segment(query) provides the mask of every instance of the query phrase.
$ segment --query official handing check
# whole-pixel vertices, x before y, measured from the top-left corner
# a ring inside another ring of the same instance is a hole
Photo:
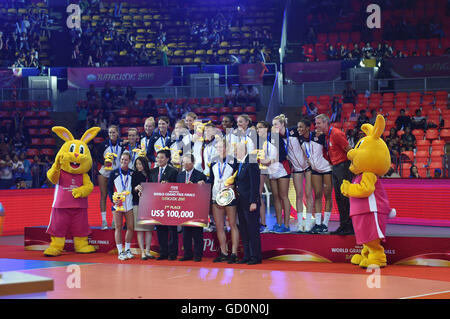
[[[207,226],[211,194],[211,185],[207,184],[202,184],[164,183],[165,184],[155,183],[142,183],[143,189],[142,195],[139,200],[138,219],[138,224],[157,225],[180,226],[192,226],[203,227]]]

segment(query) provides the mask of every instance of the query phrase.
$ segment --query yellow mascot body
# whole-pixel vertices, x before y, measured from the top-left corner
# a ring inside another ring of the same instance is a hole
[[[355,147],[347,153],[347,157],[351,161],[350,170],[356,175],[351,183],[348,181],[344,180],[341,186],[341,193],[345,196],[350,198],[350,214],[355,232],[356,242],[363,246],[361,253],[352,256],[351,263],[366,269],[369,265],[376,265],[380,267],[385,267],[387,262],[383,247],[380,243],[385,240],[386,221],[389,217],[393,217],[395,210],[391,209],[387,196],[379,177],[385,175],[389,169],[391,164],[390,154],[387,145],[381,138],[385,128],[385,121],[383,116],[378,115],[374,127],[370,124],[363,124],[361,130],[367,135],[359,140]]]
[[[44,252],[45,256],[52,257],[60,255],[64,248],[66,235],[69,233],[74,237],[74,248],[77,253],[90,253],[95,252],[95,248],[88,243],[88,235],[92,232],[88,223],[88,214],[87,210],[88,206],[87,198],[93,189],[93,184],[90,179],[88,173],[92,166],[92,158],[87,143],[93,139],[101,129],[98,127],[94,127],[87,130],[80,140],[75,140],[70,131],[63,127],[57,126],[52,128],[52,131],[65,141],[56,156],[54,163],[47,173],[47,178],[55,185],[55,190],[50,221],[47,231],[51,236],[51,241],[50,245]]]

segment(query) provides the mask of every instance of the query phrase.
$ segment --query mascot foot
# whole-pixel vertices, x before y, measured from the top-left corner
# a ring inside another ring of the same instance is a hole
[[[386,267],[387,263],[386,255],[385,255],[383,246],[380,245],[380,240],[378,239],[371,242],[364,244],[366,245],[363,246],[368,248],[368,252],[367,258],[364,258],[359,265],[360,267],[365,268],[369,267],[371,265],[375,265],[379,267]]]
[[[351,263],[355,265],[360,265],[361,261],[363,260],[363,256],[359,254],[354,254],[356,255],[353,255],[351,259]]]
[[[53,237],[52,235],[50,246],[44,251],[44,255],[48,257],[55,257],[61,255],[62,252],[65,244],[65,238],[63,237]]]
[[[95,247],[91,245],[88,244],[88,237],[74,237],[74,247],[76,252],[79,253],[92,253],[96,251]]]
[[[353,255],[351,259],[351,263],[355,265],[360,265],[363,260],[368,258],[369,253],[369,249],[364,243],[363,245],[363,249],[361,250],[361,254],[357,254]]]

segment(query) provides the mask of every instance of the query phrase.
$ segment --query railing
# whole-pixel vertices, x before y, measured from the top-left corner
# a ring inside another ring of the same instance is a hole
[[[352,86],[356,89],[358,93],[363,93],[367,90],[371,93],[398,92],[404,92],[421,91],[419,92],[446,90],[450,90],[450,76],[448,77],[411,78],[372,79],[352,81]],[[302,84],[285,84],[283,89],[285,106],[293,106],[304,105],[307,96],[334,95],[342,93],[346,86],[347,81],[335,80],[337,81],[317,82],[306,82]]]
[[[34,89],[28,88],[0,88],[0,101],[12,101],[16,100],[21,101],[29,101],[34,100],[32,101],[53,100],[53,94],[52,89],[48,88],[39,89],[33,88]]]

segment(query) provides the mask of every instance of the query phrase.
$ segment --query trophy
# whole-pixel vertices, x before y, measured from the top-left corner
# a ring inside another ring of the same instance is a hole
[[[112,170],[113,168],[113,163],[114,161],[117,156],[117,154],[109,152],[105,154],[104,169],[107,170]]]
[[[120,212],[124,212],[125,210],[123,205],[127,195],[131,194],[130,193],[129,191],[124,191],[122,192],[114,192],[113,197],[113,202],[114,202],[116,207],[116,211]]]
[[[216,196],[216,203],[220,206],[225,206],[229,204],[236,198],[233,189],[232,189],[228,187],[235,183],[234,182],[238,172],[237,170],[233,175],[226,179],[224,183],[225,187],[221,191],[220,190]]]

